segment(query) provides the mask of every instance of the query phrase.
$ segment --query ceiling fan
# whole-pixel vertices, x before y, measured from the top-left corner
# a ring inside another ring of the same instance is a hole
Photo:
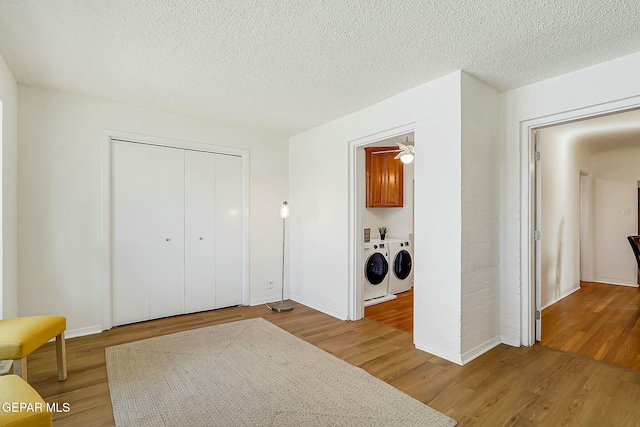
[[[393,159],[400,159],[404,164],[408,164],[412,163],[415,157],[414,150],[414,146],[407,145],[409,142],[407,136],[405,143],[397,143],[399,149],[381,151],[377,151],[371,154],[399,153]]]
[[[412,163],[415,157],[414,150],[414,146],[405,145],[409,143],[407,136],[405,144],[397,143],[400,152],[393,159],[399,159],[405,164]]]

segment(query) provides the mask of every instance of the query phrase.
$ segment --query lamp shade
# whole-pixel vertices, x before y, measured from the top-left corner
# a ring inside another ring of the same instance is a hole
[[[289,207],[287,201],[284,201],[280,209],[280,217],[283,218],[283,219],[288,217],[289,215]]]
[[[410,164],[414,159],[414,154],[410,153],[404,153],[400,156],[400,160],[405,164]]]

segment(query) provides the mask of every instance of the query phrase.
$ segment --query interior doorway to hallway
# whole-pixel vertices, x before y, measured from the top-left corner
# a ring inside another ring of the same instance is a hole
[[[535,131],[536,147],[535,178],[535,217],[536,231],[535,252],[536,340],[547,346],[631,369],[640,370],[640,362],[624,349],[640,347],[640,295],[636,261],[626,236],[638,234],[638,185],[640,171],[640,111],[632,110],[539,129]]]

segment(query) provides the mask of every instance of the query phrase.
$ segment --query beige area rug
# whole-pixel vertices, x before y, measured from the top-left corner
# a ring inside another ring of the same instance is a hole
[[[257,318],[188,331],[107,348],[106,353],[108,379],[116,426],[344,426],[455,426],[455,421],[367,373],[292,335],[261,318]]]

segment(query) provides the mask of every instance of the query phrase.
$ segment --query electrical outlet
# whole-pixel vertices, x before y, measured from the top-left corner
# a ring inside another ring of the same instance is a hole
[[[273,280],[269,280],[268,283],[268,289],[272,289],[274,285],[274,284]]]
[[[623,209],[622,212],[623,215],[630,215],[630,209],[626,208],[627,209]]]

